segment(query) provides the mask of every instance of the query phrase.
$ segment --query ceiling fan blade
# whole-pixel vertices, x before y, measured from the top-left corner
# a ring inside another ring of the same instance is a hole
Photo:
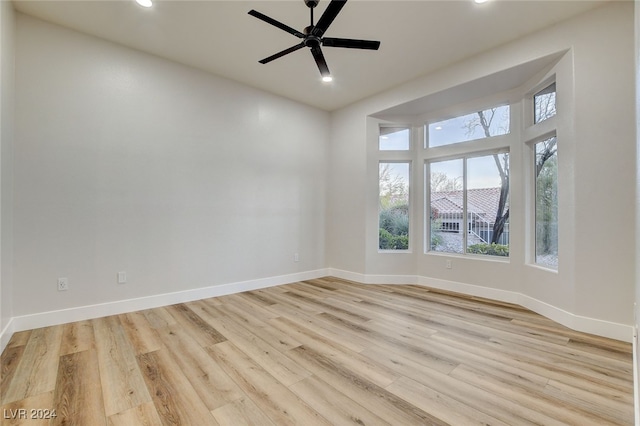
[[[378,50],[380,46],[380,41],[364,40],[353,39],[337,38],[327,38],[322,38],[322,45],[329,47],[354,48],[359,49]]]
[[[327,30],[338,14],[345,5],[347,0],[332,0],[325,10],[323,14],[317,24],[314,28],[312,32],[314,36],[321,37]]]
[[[304,34],[282,23],[259,12],[255,10],[250,10],[248,14],[266,22],[295,36],[299,38],[304,38],[305,36]]]
[[[281,57],[298,50],[305,46],[303,42],[299,44],[291,47],[259,61],[260,63],[265,64],[270,62]]]
[[[327,64],[323,54],[320,47],[318,46],[316,47],[312,47],[311,50],[313,56],[322,76],[325,77],[330,76],[330,72]]]

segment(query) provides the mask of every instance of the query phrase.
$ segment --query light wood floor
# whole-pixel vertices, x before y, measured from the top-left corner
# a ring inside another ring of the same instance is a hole
[[[47,410],[57,411],[50,424],[103,425],[305,425],[474,425],[566,425],[633,424],[631,345],[573,331],[518,306],[433,291],[417,286],[366,286],[332,278],[326,278],[99,319],[16,333],[2,355],[1,386],[2,424],[47,424],[49,420],[23,420],[11,417],[47,415]]]

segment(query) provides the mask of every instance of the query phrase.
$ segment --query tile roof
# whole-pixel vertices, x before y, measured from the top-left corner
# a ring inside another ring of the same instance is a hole
[[[485,188],[469,189],[467,192],[467,208],[468,212],[476,213],[490,223],[494,222],[496,217],[500,196],[501,187],[496,187],[492,188]],[[462,215],[463,209],[463,190],[451,191],[433,192],[431,195],[431,208],[439,215],[447,214],[452,215]]]

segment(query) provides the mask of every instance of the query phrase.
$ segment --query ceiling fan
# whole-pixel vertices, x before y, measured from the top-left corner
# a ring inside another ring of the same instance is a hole
[[[322,76],[324,81],[331,81],[331,75],[320,46],[377,50],[380,45],[379,41],[364,40],[340,38],[323,37],[329,27],[346,3],[347,0],[332,0],[327,7],[317,24],[314,25],[314,17],[313,13],[314,9],[318,4],[319,0],[303,0],[310,10],[311,23],[301,32],[261,13],[255,10],[247,12],[253,16],[293,35],[301,39],[300,43],[259,61],[261,64],[266,64],[274,60],[305,47],[309,47],[316,63]]]

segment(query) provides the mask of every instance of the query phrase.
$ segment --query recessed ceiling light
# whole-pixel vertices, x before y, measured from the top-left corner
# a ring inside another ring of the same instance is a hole
[[[136,0],[136,4],[137,3],[141,6],[147,8],[151,7],[153,5],[152,0]]]
[[[434,128],[436,129],[434,130],[442,130],[442,126],[438,126]]]
[[[333,80],[332,76],[328,75],[329,76],[323,76],[322,79],[323,82],[332,82]]]
[[[473,1],[477,4],[482,4],[487,2],[489,0],[475,0]]]

